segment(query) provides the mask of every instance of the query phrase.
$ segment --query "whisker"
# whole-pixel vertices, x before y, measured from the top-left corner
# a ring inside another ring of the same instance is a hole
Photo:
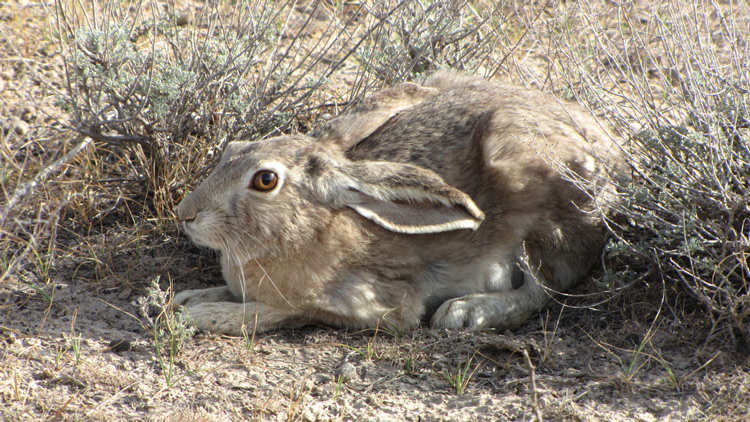
[[[237,224],[230,222],[229,225],[237,231],[231,231],[230,234],[234,234],[238,231],[245,235],[257,243],[260,247],[264,248],[267,252],[272,253],[273,251],[269,248],[255,236],[247,230],[245,226]]]
[[[242,316],[243,326],[246,319],[246,305],[247,307],[246,288],[247,284],[246,281],[246,277],[244,271],[244,266],[240,259],[239,254],[233,251],[240,248],[234,248],[229,244],[228,240],[234,240],[231,232],[229,237],[222,240],[225,246],[226,250],[227,258],[233,260],[239,270],[239,280],[241,288],[242,306]]]

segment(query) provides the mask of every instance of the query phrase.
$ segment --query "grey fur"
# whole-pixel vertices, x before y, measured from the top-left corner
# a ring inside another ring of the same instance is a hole
[[[353,110],[305,136],[284,136],[262,141],[230,143],[215,171],[178,206],[176,214],[195,243],[220,250],[226,287],[180,292],[174,304],[187,306],[199,329],[231,334],[316,322],[354,329],[371,328],[383,324],[406,330],[427,319],[436,327],[483,329],[516,327],[548,303],[551,291],[566,291],[597,261],[606,240],[603,218],[618,200],[612,181],[624,172],[622,152],[612,137],[584,109],[542,93],[447,72],[437,72],[421,85],[403,83],[375,94]],[[252,177],[259,170],[275,171],[279,184],[267,193],[250,188]]]

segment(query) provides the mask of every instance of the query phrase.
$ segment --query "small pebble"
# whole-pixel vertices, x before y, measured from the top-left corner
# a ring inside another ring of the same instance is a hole
[[[111,351],[116,352],[124,352],[132,350],[132,346],[130,341],[126,339],[114,339],[109,343],[109,347]]]
[[[352,363],[346,362],[337,368],[334,373],[336,378],[343,378],[343,381],[346,382],[350,380],[357,379],[359,378],[357,372],[356,367]]]
[[[30,125],[22,120],[15,116],[12,116],[2,121],[2,130],[5,134],[14,133],[19,136],[23,136],[27,134],[30,128]]]
[[[179,13],[178,14],[175,23],[179,26],[184,26],[188,24],[189,22],[188,12],[184,11]]]

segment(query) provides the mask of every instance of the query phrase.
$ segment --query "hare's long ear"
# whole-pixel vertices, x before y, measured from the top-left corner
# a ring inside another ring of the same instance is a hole
[[[371,134],[395,115],[432,97],[439,92],[436,88],[423,87],[413,83],[405,82],[371,95],[358,105],[352,109],[310,133],[309,135],[323,142],[335,143],[342,150],[346,150]]]
[[[327,200],[338,206],[350,207],[364,217],[393,232],[412,234],[435,233],[463,229],[477,230],[485,216],[468,195],[444,182],[436,173],[413,165],[388,162],[356,162],[345,164],[329,173],[325,185]]]

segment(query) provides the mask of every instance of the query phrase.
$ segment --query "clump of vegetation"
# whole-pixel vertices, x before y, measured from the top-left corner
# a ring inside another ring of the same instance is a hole
[[[172,387],[176,381],[175,376],[175,363],[185,341],[193,337],[196,332],[188,313],[181,309],[171,310],[171,297],[169,290],[163,291],[159,285],[159,279],[157,275],[146,290],[146,295],[137,300],[141,315],[145,322],[145,327],[151,331],[160,368],[168,387]]]
[[[438,68],[446,68],[458,70],[492,69],[498,65],[497,56],[503,49],[501,42],[496,36],[498,27],[503,21],[505,15],[499,7],[476,6],[469,2],[431,2],[405,1],[395,7],[387,2],[382,3],[377,10],[380,16],[386,16],[386,23],[377,29],[357,53],[361,64],[366,71],[387,82],[396,82],[413,79],[417,75],[423,75]]]
[[[624,189],[624,202],[620,210],[627,222],[612,225],[615,240],[610,246],[610,269],[621,282],[642,274],[647,282],[663,283],[666,291],[679,291],[667,298],[675,316],[680,320],[692,311],[679,304],[684,293],[701,304],[712,324],[707,338],[720,333],[745,342],[750,340],[750,137],[750,75],[748,51],[737,41],[750,35],[743,20],[749,11],[745,4],[734,10],[717,4],[702,4],[688,13],[676,4],[661,5],[652,15],[638,19],[629,14],[629,6],[612,6],[609,25],[591,19],[593,2],[584,2],[579,10],[566,16],[567,22],[582,20],[595,26],[586,36],[566,32],[559,21],[548,24],[560,54],[570,60],[567,66],[555,72],[570,94],[601,109],[624,136],[632,170],[632,180]],[[709,28],[700,16],[721,16],[721,24]]]

